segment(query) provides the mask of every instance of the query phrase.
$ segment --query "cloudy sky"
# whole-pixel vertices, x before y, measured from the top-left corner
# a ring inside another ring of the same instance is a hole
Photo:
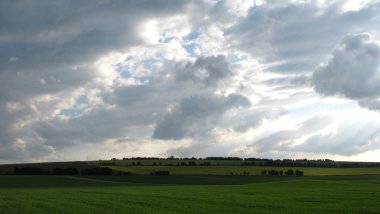
[[[113,157],[152,156],[165,157],[171,155],[183,157],[230,156],[278,158],[330,158],[336,160],[380,161],[380,27],[380,1],[338,0],[268,1],[232,0],[228,1],[206,0],[185,1],[171,0],[90,0],[86,1],[66,0],[1,0],[0,5],[0,163],[105,159]]]

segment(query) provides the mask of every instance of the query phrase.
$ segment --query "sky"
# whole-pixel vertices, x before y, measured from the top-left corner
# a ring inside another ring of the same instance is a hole
[[[54,0],[0,0],[0,163],[83,160],[91,160],[143,156],[167,157],[172,155],[178,157],[236,156],[240,157],[325,159],[357,161],[380,161],[380,27],[380,1],[360,0],[283,0],[231,0],[227,1],[209,0],[180,1],[176,0]]]

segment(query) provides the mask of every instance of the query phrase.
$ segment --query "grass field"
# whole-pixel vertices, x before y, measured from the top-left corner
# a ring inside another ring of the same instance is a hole
[[[82,177],[60,176],[0,176],[0,213],[380,213],[380,204],[378,200],[380,196],[380,175],[333,176],[301,177],[278,177],[232,176],[177,176],[104,176]]]

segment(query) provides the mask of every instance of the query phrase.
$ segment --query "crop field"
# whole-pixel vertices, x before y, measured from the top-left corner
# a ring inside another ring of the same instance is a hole
[[[255,166],[147,166],[141,165],[143,166],[107,166],[115,170],[121,171],[130,172],[134,174],[148,174],[153,171],[161,170],[168,171],[172,174],[177,175],[239,175],[247,172],[251,175],[260,175],[262,170],[280,170],[285,171],[289,169],[300,170],[304,171],[305,176],[315,176],[338,175],[351,175],[374,174],[380,174],[380,167],[368,168],[329,168],[307,167],[277,167]]]
[[[168,176],[145,176],[141,175],[121,176],[90,176],[86,177],[72,176],[52,176],[2,175],[0,179],[0,213],[156,213],[380,213],[380,175],[323,176],[287,177],[229,176],[172,175]]]
[[[91,161],[87,164],[94,166],[103,166],[111,168],[116,171],[129,172],[133,174],[147,175],[154,171],[169,171],[171,175],[241,175],[246,174],[259,176],[263,170],[275,170],[284,172],[289,169],[296,170],[300,170],[304,172],[304,176],[317,176],[340,175],[347,175],[380,174],[380,167],[367,167],[363,166],[357,167],[328,167],[316,166],[312,167],[282,166],[265,166],[259,165],[262,161],[253,162],[240,160],[170,160],[166,159],[154,160],[146,160],[125,160]],[[338,162],[338,164],[343,164],[344,162]],[[193,165],[188,164],[193,161]],[[248,165],[244,165],[244,163],[248,163]],[[253,165],[249,164],[251,163],[256,163]],[[203,165],[207,163],[210,165]]]

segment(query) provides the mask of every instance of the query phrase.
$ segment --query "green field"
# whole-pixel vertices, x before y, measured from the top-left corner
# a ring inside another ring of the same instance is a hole
[[[0,213],[380,213],[380,175],[332,176],[278,177],[235,176],[192,176],[188,175],[158,176],[101,176],[83,177],[61,176],[9,176],[0,176]]]
[[[280,167],[243,165],[243,161],[225,160],[211,160],[207,166],[202,165],[205,160],[195,160],[196,165],[191,167],[188,160],[186,166],[181,166],[182,160],[114,160],[112,161],[62,162],[0,165],[0,169],[4,175],[0,175],[0,213],[135,213],[310,213],[380,213],[380,167],[365,167],[351,168],[337,167],[333,168],[311,167]],[[99,167],[111,167],[114,171],[112,176],[84,176],[79,174],[74,176],[54,175],[15,175],[16,168],[31,167],[38,167],[44,169],[65,168],[72,167],[80,169]],[[273,170],[277,171],[300,170],[304,171],[304,176],[261,176],[261,170]],[[155,171],[170,171],[170,176],[152,176],[148,174]],[[131,175],[119,175],[121,171],[133,173]]]

